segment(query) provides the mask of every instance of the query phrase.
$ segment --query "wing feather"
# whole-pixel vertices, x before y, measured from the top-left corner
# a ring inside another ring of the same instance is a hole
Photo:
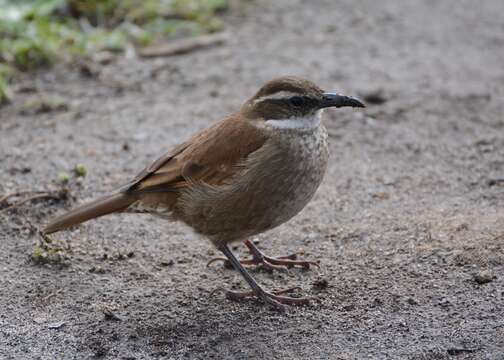
[[[130,183],[123,190],[129,193],[176,192],[181,189],[189,187],[193,181],[201,181],[211,185],[218,185],[223,183],[235,174],[239,165],[252,153],[264,145],[267,137],[263,130],[255,126],[245,119],[240,118],[235,114],[196,134],[189,140],[162,156],[145,169]]]

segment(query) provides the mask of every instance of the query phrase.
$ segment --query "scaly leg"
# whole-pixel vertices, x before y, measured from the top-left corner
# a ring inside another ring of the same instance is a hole
[[[271,272],[275,270],[286,272],[288,268],[295,267],[301,267],[308,269],[312,266],[320,267],[317,263],[312,261],[306,261],[296,260],[297,254],[292,254],[287,256],[277,257],[270,257],[261,252],[254,244],[251,240],[247,240],[243,242],[247,247],[252,255],[251,259],[240,260],[241,265],[254,265],[262,267]],[[228,259],[223,257],[217,257],[210,260],[207,264],[208,266],[217,261],[224,261],[226,266],[231,265]]]
[[[219,247],[231,264],[244,278],[252,289],[252,291],[247,291],[241,292],[226,290],[225,289],[226,297],[232,300],[237,300],[252,297],[256,297],[269,304],[277,308],[284,309],[282,304],[293,305],[297,305],[308,304],[312,298],[304,297],[306,298],[295,298],[280,295],[291,291],[297,288],[292,288],[284,290],[269,292],[265,291],[252,277],[242,265],[227,246],[225,244]]]

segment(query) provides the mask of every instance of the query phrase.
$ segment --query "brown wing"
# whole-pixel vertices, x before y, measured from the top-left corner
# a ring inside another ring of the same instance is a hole
[[[143,170],[131,181],[122,188],[122,192],[131,192],[138,188],[142,181],[147,179],[153,176],[157,177],[160,175],[164,174],[166,178],[175,177],[174,174],[170,174],[164,169],[166,166],[167,170],[173,166],[174,158],[187,148],[191,142],[187,141],[177,146],[170,151],[164,154],[155,161],[148,166]]]
[[[180,145],[172,151],[161,157],[143,171],[129,184],[125,191],[141,193],[177,191],[190,185],[189,179],[193,181],[202,181],[211,185],[219,185],[235,174],[237,165],[241,163],[248,155],[261,147],[267,139],[263,131],[252,125],[246,120],[233,115],[223,120],[193,136],[190,140]]]

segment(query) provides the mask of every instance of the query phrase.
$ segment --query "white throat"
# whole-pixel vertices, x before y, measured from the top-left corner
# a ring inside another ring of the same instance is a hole
[[[294,117],[286,119],[276,119],[266,120],[266,124],[274,128],[281,129],[313,129],[318,127],[321,122],[323,109],[320,109],[313,114],[305,117]]]

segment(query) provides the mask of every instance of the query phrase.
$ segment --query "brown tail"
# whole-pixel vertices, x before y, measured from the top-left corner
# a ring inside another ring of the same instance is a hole
[[[118,193],[112,195],[106,196],[94,201],[78,207],[56,218],[45,227],[42,232],[45,234],[50,234],[84,222],[94,218],[100,217],[115,212],[124,211],[136,200],[135,196],[122,193]]]

